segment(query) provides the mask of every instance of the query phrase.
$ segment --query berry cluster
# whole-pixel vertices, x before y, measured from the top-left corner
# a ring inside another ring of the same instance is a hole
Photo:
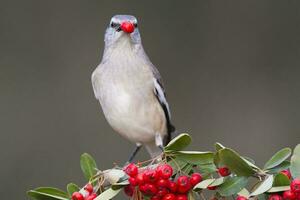
[[[151,200],[188,200],[187,194],[196,184],[202,181],[202,177],[200,173],[194,173],[190,176],[184,176],[186,175],[179,176],[175,181],[172,177],[173,173],[173,169],[170,165],[166,164],[160,165],[153,169],[139,170],[135,164],[131,163],[124,168],[125,173],[129,176],[128,180],[130,184],[124,188],[124,192],[129,196],[134,196],[135,192],[140,191],[144,195],[149,196]]]
[[[84,191],[82,192],[74,192],[72,195],[72,200],[93,200],[98,196],[96,195],[98,194],[94,193],[94,189],[92,185],[91,184],[87,184],[84,188]]]
[[[293,179],[290,185],[290,190],[286,191],[281,194],[274,194],[269,196],[269,200],[300,200],[300,179]],[[284,170],[279,173],[281,173],[285,175],[290,179],[292,178],[289,170]]]

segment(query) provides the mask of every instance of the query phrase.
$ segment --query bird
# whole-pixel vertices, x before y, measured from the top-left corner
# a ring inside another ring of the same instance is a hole
[[[93,72],[91,78],[94,93],[96,98],[100,103],[102,110],[107,121],[115,132],[116,132],[137,146],[128,159],[130,163],[143,145],[145,147],[151,158],[155,158],[161,155],[163,148],[171,139],[171,134],[175,131],[175,127],[171,124],[171,115],[169,105],[167,101],[162,79],[160,74],[156,67],[152,64],[145,52],[143,47],[136,17],[129,15],[114,15],[111,19],[104,36],[104,49],[102,59],[100,63]]]

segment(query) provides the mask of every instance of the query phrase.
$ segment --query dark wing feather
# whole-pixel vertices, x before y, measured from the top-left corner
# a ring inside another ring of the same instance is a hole
[[[168,103],[166,99],[166,96],[162,81],[161,77],[157,69],[153,66],[152,69],[153,69],[154,79],[155,90],[154,92],[157,98],[157,99],[162,107],[165,114],[167,126],[167,135],[164,139],[164,145],[168,144],[170,141],[172,137],[172,133],[175,131],[175,127],[171,124],[171,116],[169,107]]]

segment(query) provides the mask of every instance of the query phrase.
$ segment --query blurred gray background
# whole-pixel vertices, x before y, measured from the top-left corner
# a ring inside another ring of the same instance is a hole
[[[261,166],[276,150],[286,146],[294,147],[300,140],[300,1],[174,1],[98,1],[94,0],[82,1],[53,0],[1,1],[0,10],[0,139],[0,175],[1,183],[0,192],[2,199],[26,199],[25,190],[39,186],[55,186],[63,189],[68,182],[75,182],[80,185],[85,183],[79,167],[79,156],[86,151],[96,158],[100,169],[110,168],[114,162],[121,164],[125,162],[134,145],[124,140],[111,129],[104,119],[98,103],[94,97],[90,81],[91,73],[101,60],[103,48],[103,35],[110,18],[115,14],[132,14],[138,17],[144,46],[153,63],[158,67],[164,79],[173,116],[173,121],[179,131],[190,133],[194,139],[191,147],[195,150],[213,150],[213,144],[217,141],[235,149],[242,154],[255,158]],[[148,155],[144,152],[137,158],[146,159]]]

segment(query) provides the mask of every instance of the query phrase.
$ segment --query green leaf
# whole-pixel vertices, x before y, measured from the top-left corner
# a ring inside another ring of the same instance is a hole
[[[80,189],[77,185],[73,183],[69,183],[67,186],[67,190],[69,195],[72,196],[73,193],[79,191]]]
[[[271,169],[264,171],[271,174],[274,174],[286,169],[288,169],[290,166],[290,161],[284,160],[286,161],[284,161],[279,165]]]
[[[285,191],[290,190],[290,186],[279,186],[277,187],[273,187],[269,190],[266,192],[271,193],[276,193]]]
[[[300,178],[300,144],[299,144],[295,147],[293,155],[291,159],[291,164],[290,168],[291,172],[293,178]]]
[[[251,159],[247,157],[241,157],[248,165],[257,170],[260,170],[260,168],[256,166],[254,160]]]
[[[207,164],[213,163],[213,159],[214,155],[212,152],[208,152],[190,151],[178,151],[174,153],[176,158],[184,161],[188,163],[196,165]]]
[[[111,199],[117,195],[121,190],[121,189],[114,190],[111,188],[108,189],[102,193],[97,197],[93,200],[107,200]]]
[[[209,163],[209,164],[198,165],[198,167],[201,169],[199,170],[202,174],[206,175],[204,174],[210,174],[216,172],[216,168],[214,164],[213,163]]]
[[[69,200],[69,198],[68,194],[63,191],[56,188],[46,187],[42,187],[32,190],[28,191],[27,194],[27,195],[33,199],[40,200]]]
[[[113,184],[111,188],[114,190],[117,190],[126,186],[127,185],[129,185],[129,183],[127,180],[122,182],[114,184]]]
[[[267,161],[267,162],[264,167],[264,169],[270,169],[275,167],[279,165],[284,161],[290,156],[292,151],[291,150],[290,148],[285,148],[279,151],[271,157],[271,159]]]
[[[218,143],[215,143],[215,147],[216,151],[218,151],[225,148],[225,146],[224,146],[220,143],[216,142]]]
[[[239,176],[245,176],[247,177],[252,175],[256,172],[240,155],[231,149],[226,148],[219,151],[219,155],[221,162],[225,165],[234,173]]]
[[[273,175],[270,175],[266,177],[265,180],[260,183],[250,195],[251,196],[256,196],[262,194],[270,189],[272,186],[274,178]]]
[[[194,186],[193,190],[198,191],[202,189],[206,189],[209,185],[215,181],[217,179],[208,179],[201,181],[201,182]]]
[[[239,193],[238,191],[238,195],[241,196],[248,198],[250,195],[249,191],[245,188],[243,188]]]
[[[165,151],[176,151],[181,150],[188,146],[191,142],[191,136],[190,138],[189,134],[183,133],[179,135],[170,141],[164,148]]]
[[[290,179],[285,175],[281,173],[278,173],[275,177],[273,183],[273,187],[282,186],[289,186],[290,184]]]
[[[92,157],[92,156],[86,153],[85,153],[81,155],[80,161],[80,165],[85,177],[88,181],[97,173],[97,166],[95,161]]]
[[[225,179],[224,177],[221,177],[216,179],[208,186],[218,186],[224,183]]]
[[[225,196],[230,196],[237,193],[243,189],[247,184],[248,182],[248,178],[246,177],[229,177],[225,182],[218,187],[218,191],[221,195],[227,197]]]
[[[184,167],[188,165],[188,163],[182,160],[174,158],[172,158],[172,159],[168,161],[168,164],[172,166],[173,170],[173,174],[175,174],[179,171],[183,169]]]

